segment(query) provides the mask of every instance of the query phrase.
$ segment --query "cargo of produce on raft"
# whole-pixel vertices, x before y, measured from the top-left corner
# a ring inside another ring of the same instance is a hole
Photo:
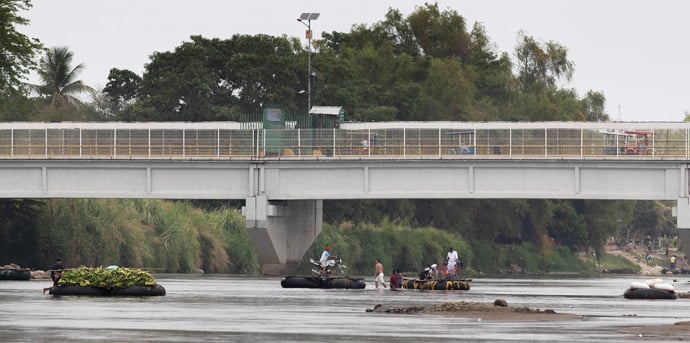
[[[165,289],[154,281],[156,280],[150,272],[140,269],[110,266],[105,268],[101,267],[94,268],[82,267],[74,269],[65,269],[58,282],[58,286],[50,289],[50,295],[74,295],[107,296],[158,296],[165,295]]]

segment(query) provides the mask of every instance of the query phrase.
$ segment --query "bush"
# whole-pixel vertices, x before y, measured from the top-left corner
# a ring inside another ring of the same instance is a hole
[[[499,266],[503,266],[503,256],[499,252],[496,245],[485,241],[472,241],[472,245],[474,250],[481,253],[476,254],[470,267],[473,271],[484,273],[495,274],[502,271]],[[466,262],[466,268],[468,267],[467,262]]]
[[[640,273],[640,266],[632,262],[626,258],[621,256],[605,254],[599,257],[599,266],[600,270],[605,271],[611,272],[630,273]]]
[[[399,269],[404,272],[417,272],[424,266],[434,263],[441,265],[445,262],[448,247],[452,246],[457,250],[460,258],[469,266],[475,254],[467,243],[457,235],[434,228],[412,228],[385,221],[376,225],[367,223],[355,225],[351,223],[343,223],[336,227],[326,224],[320,234],[304,256],[303,261],[304,271],[308,272],[308,258],[318,259],[325,246],[331,246],[335,254],[342,258],[345,264],[349,267],[352,274],[368,275],[373,274],[375,259],[380,259],[387,275],[394,269]]]

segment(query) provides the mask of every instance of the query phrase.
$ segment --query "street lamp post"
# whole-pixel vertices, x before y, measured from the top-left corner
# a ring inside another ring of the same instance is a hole
[[[302,13],[297,20],[307,27],[306,36],[308,40],[308,77],[307,98],[308,104],[307,113],[309,113],[311,106],[311,80],[312,76],[311,65],[311,44],[312,34],[310,25],[312,20],[318,19],[320,13]]]

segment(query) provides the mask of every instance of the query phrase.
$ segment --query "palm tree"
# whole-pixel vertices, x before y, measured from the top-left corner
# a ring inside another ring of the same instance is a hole
[[[78,105],[82,102],[75,96],[85,92],[92,94],[96,91],[85,84],[80,80],[76,80],[78,74],[82,72],[85,67],[83,63],[71,68],[73,53],[66,47],[53,47],[47,51],[46,55],[41,61],[38,73],[41,78],[43,83],[37,87],[38,93],[49,99],[52,107],[60,107],[66,104],[71,104]]]

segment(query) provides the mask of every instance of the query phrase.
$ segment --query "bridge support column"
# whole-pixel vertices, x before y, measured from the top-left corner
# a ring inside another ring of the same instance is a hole
[[[680,243],[683,250],[686,254],[690,254],[690,198],[679,198],[677,201],[677,206],[674,210],[674,214],[676,215],[678,232],[679,232]]]
[[[266,196],[247,197],[243,213],[246,218],[246,226],[262,267],[262,274],[277,275],[290,273],[296,271],[300,266],[303,256],[321,231],[322,227],[323,207],[323,200],[268,201]]]

